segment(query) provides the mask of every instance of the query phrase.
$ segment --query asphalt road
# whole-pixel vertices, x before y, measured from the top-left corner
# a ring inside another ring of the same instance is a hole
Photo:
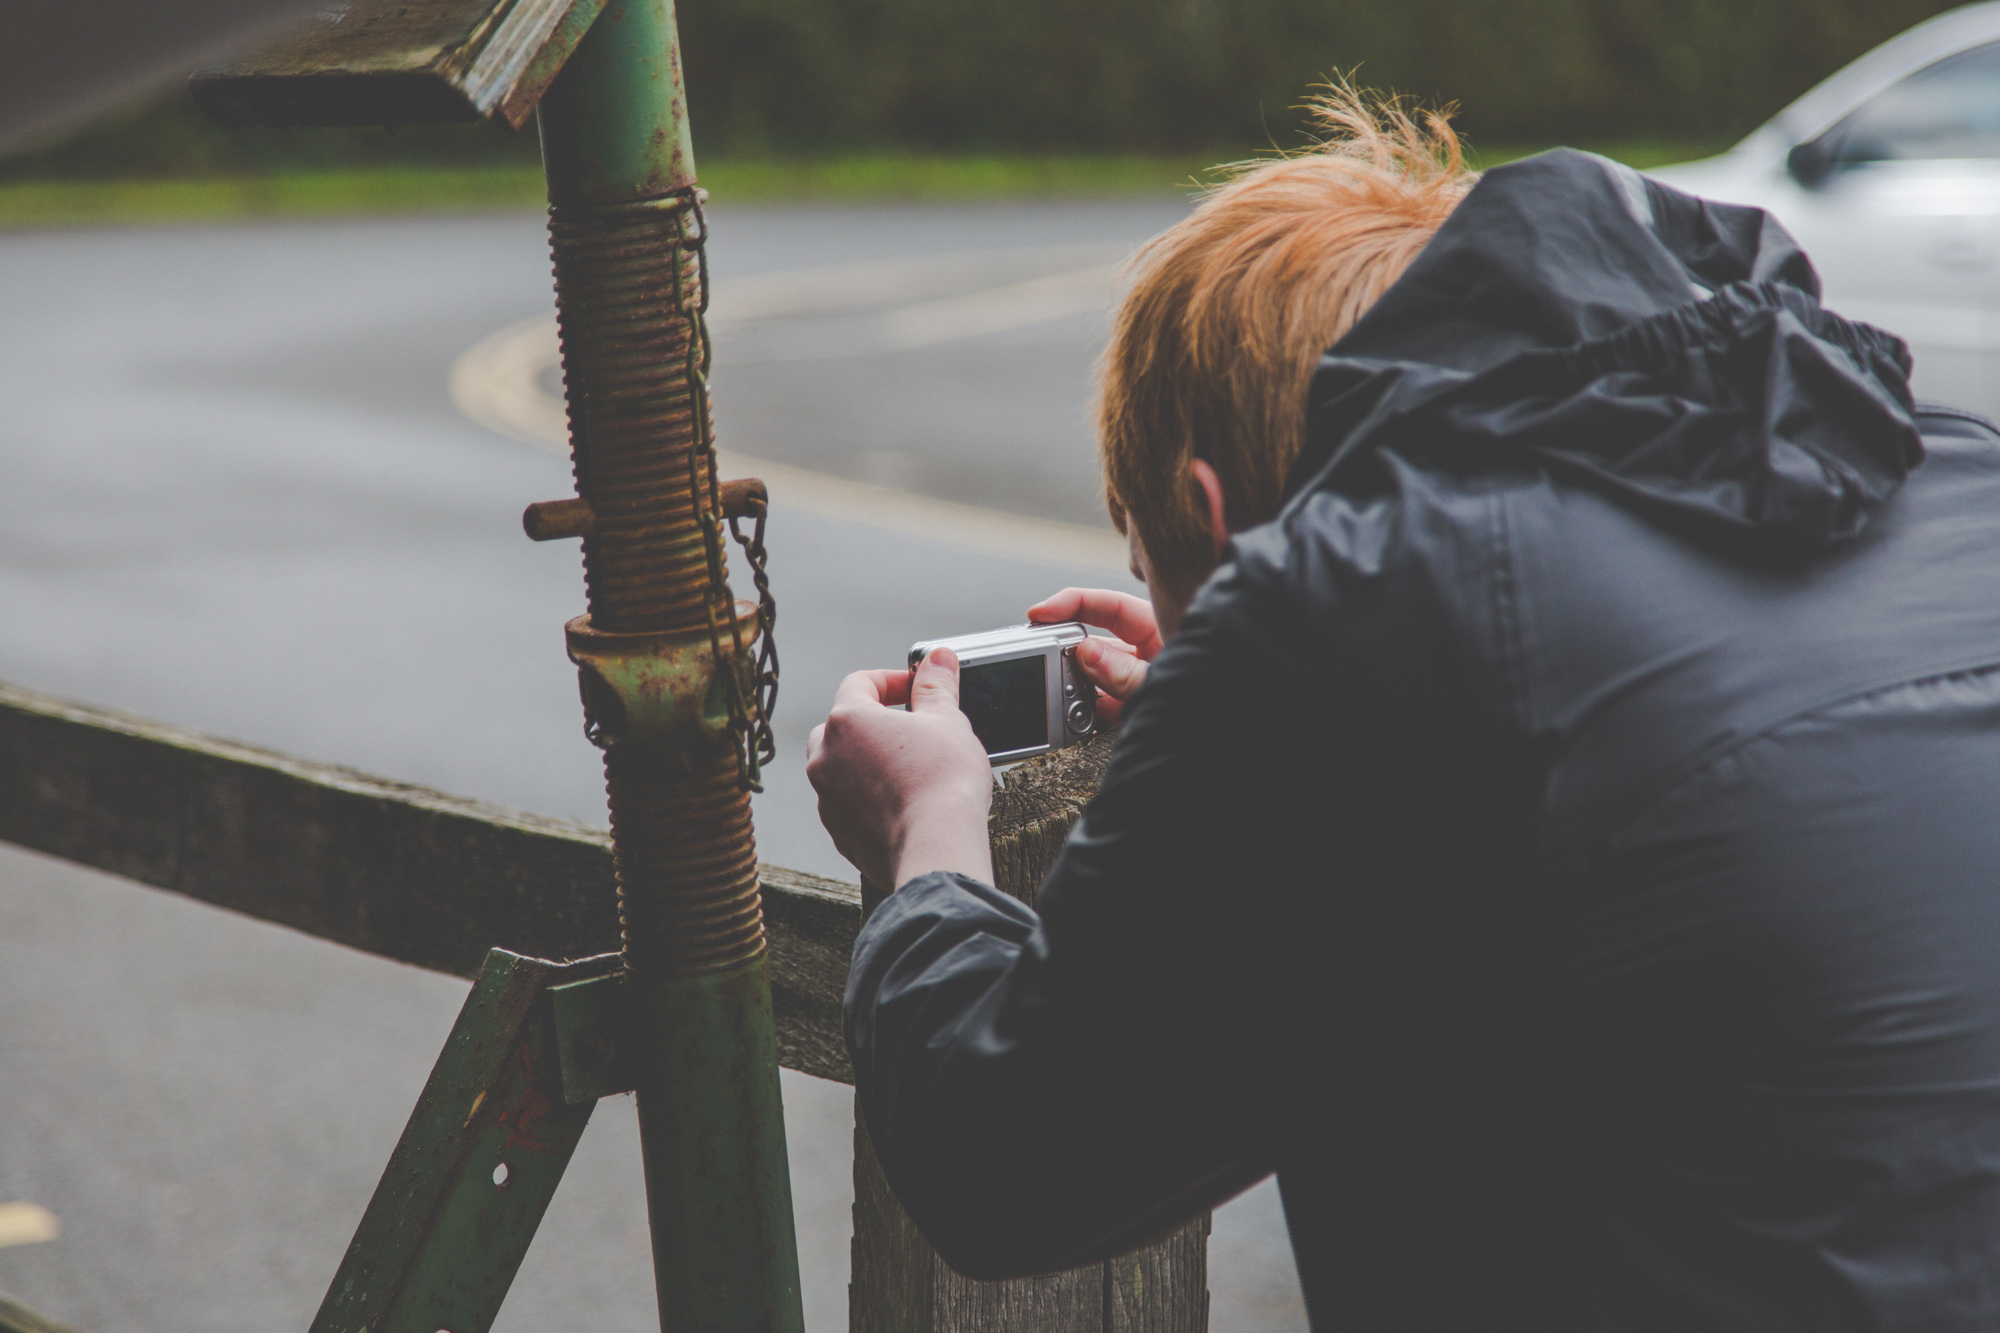
[[[528,543],[517,525],[524,504],[570,493],[567,461],[533,443],[534,394],[474,422],[447,388],[468,350],[546,316],[550,284],[539,218],[510,217],[7,235],[0,250],[0,680],[537,812],[602,822],[598,756],[584,741],[560,626],[582,606],[574,547]],[[1124,587],[1100,511],[1084,409],[1111,259],[1178,215],[1182,202],[715,212],[718,418],[724,447],[773,465],[772,559],[784,669],[778,766],[756,810],[764,859],[849,877],[815,823],[802,743],[845,670],[896,663],[912,639],[1017,622],[1027,603],[1071,581]],[[58,1239],[0,1247],[0,1287],[89,1332],[304,1328],[464,994],[464,985],[21,852],[0,853],[0,1202],[31,1201],[62,1219]],[[599,1110],[501,1318],[501,1329],[655,1326],[631,1104],[611,1098]],[[844,1088],[789,1074],[784,1082],[811,1328],[844,1328],[852,1099]],[[1305,1327],[1274,1191],[1268,1183],[1219,1212],[1212,1249],[1213,1327],[1233,1333]]]

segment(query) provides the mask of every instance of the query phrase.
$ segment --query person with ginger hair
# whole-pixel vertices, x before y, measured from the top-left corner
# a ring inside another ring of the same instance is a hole
[[[988,1279],[1071,1267],[1136,1248],[1276,1172],[1312,1325],[1325,1330],[1972,1330],[2000,1322],[2000,547],[2000,431],[1963,411],[1914,403],[1902,340],[1824,309],[1810,261],[1765,213],[1691,198],[1601,158],[1564,149],[1473,175],[1447,127],[1339,88],[1321,102],[1322,146],[1245,169],[1140,254],[1103,363],[1099,420],[1108,500],[1152,599],[1069,588],[1031,613],[1100,625],[1085,666],[1125,712],[1109,771],[1031,910],[989,887],[986,757],[957,705],[955,661],[848,677],[807,764],[836,846],[890,895],[857,939],[846,1026],[862,1113],[892,1188],[953,1268]]]
[[[1162,578],[1161,623],[1170,626],[1217,561],[1218,534],[1251,528],[1275,516],[1304,434],[1302,403],[1316,361],[1402,273],[1476,181],[1444,116],[1432,115],[1423,127],[1394,102],[1372,109],[1347,89],[1309,102],[1326,137],[1319,151],[1242,164],[1182,222],[1140,249],[1100,367],[1096,411],[1107,504],[1115,525],[1133,541],[1134,575],[1153,587],[1149,566]]]

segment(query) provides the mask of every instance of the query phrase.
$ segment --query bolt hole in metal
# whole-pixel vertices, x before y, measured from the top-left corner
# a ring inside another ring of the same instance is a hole
[[[504,1187],[509,1183],[510,1175],[510,1170],[505,1162],[501,1162],[494,1169],[492,1173],[492,1182],[495,1187]]]

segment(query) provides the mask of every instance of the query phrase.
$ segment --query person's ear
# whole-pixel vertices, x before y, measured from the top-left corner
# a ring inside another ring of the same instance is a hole
[[[1226,507],[1223,488],[1218,475],[1206,460],[1195,458],[1190,461],[1191,485],[1195,491],[1193,497],[1198,510],[1207,513],[1214,553],[1218,560],[1232,533],[1226,523]]]

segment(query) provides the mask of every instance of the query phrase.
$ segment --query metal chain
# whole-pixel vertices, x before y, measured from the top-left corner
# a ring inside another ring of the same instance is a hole
[[[712,647],[717,663],[742,661],[748,654],[744,622],[735,616],[726,579],[719,482],[710,417],[707,382],[712,356],[706,321],[710,292],[706,247],[708,229],[702,207],[704,192],[692,187],[677,196],[685,202],[677,215],[677,241],[672,254],[676,307],[689,322],[686,373],[692,397],[694,439],[689,454],[689,494],[702,530],[709,573],[706,607]],[[728,520],[729,532],[742,549],[757,591],[755,626],[756,653],[747,683],[739,669],[723,671],[741,788],[761,793],[761,770],[776,754],[771,718],[777,697],[779,668],[774,636],[776,605],[770,589],[764,540],[766,512],[758,512],[751,535],[746,538],[734,517]],[[693,253],[697,269],[694,293],[687,291],[684,255]],[[725,654],[725,631],[734,652]]]

